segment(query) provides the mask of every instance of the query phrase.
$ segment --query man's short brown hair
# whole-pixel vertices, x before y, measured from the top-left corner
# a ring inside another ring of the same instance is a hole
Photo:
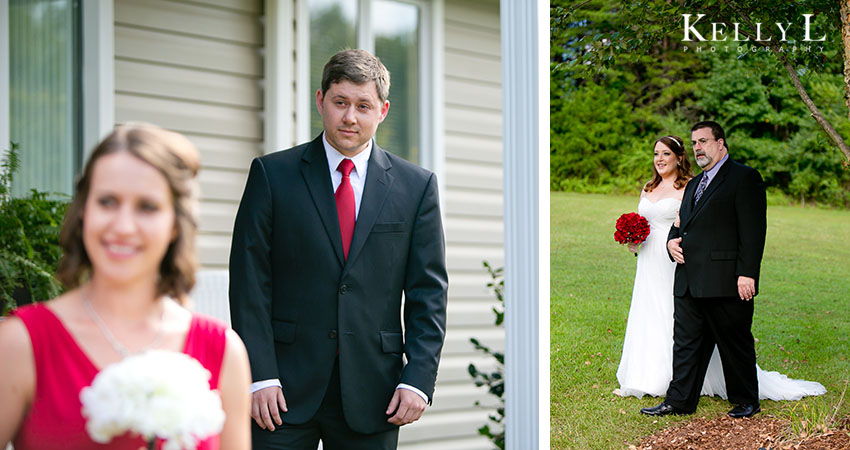
[[[365,50],[357,49],[347,49],[339,52],[330,58],[323,70],[321,88],[323,97],[332,84],[345,80],[358,84],[363,84],[374,80],[380,101],[385,102],[388,98],[390,86],[390,73],[378,58]]]

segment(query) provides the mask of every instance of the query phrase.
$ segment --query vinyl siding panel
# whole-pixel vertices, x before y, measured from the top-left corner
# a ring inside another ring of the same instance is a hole
[[[465,137],[487,142],[495,136],[501,141],[501,134],[502,120],[501,111],[494,115],[492,110],[479,110],[458,102],[454,97],[445,103],[445,125],[446,141],[458,137]],[[447,156],[460,156],[466,152],[460,151],[453,154],[449,154],[447,146]]]
[[[219,233],[203,232],[198,235],[196,242],[196,249],[198,257],[201,261],[206,261],[204,269],[226,269],[228,265],[231,240],[231,235],[228,233]]]
[[[446,194],[445,207],[447,218],[452,216],[465,217],[487,217],[499,219],[503,218],[503,199],[500,197],[496,197],[486,192],[464,191],[461,189],[455,189],[450,196]]]
[[[433,404],[418,423],[400,429],[400,449],[419,450],[440,448],[463,450],[489,450],[494,446],[476,430],[488,422],[488,416],[495,410],[496,398],[474,385],[467,369],[472,362],[481,370],[495,370],[495,360],[475,350],[469,339],[474,338],[498,351],[504,349],[504,329],[494,326],[495,295],[486,287],[490,279],[482,264],[485,260],[495,267],[503,266],[504,258],[501,81],[499,2],[495,0],[445,0],[444,48],[438,51],[444,61],[443,83],[445,96],[443,105],[445,154],[444,173],[441,182],[444,210],[449,278],[449,299],[446,342],[443,351]]]
[[[211,104],[249,109],[260,109],[263,105],[262,92],[256,87],[256,79],[240,76],[167,66],[153,66],[149,63],[132,61],[116,61],[115,67],[116,79],[116,90],[120,92],[132,92],[138,95],[147,95],[185,101],[201,101]]]
[[[262,124],[259,112],[245,109],[225,107],[196,102],[155,98],[139,94],[118,92],[115,97],[116,103],[116,121],[121,122],[131,120],[141,120],[151,122],[185,134],[196,134],[227,139],[232,138],[255,142],[262,140]]]
[[[446,98],[453,99],[454,103],[460,103],[458,99],[462,99],[462,105],[468,108],[473,108],[488,113],[494,110],[500,110],[501,100],[501,90],[500,85],[496,84],[490,85],[463,79],[447,79],[445,83]]]
[[[201,189],[200,226],[197,247],[202,269],[227,268],[233,222],[252,158],[262,153],[263,125],[263,55],[262,0],[176,1],[154,0],[116,0],[115,5],[115,116],[117,122],[147,121],[184,134],[201,150],[202,167],[198,177]]]
[[[263,42],[262,28],[257,26],[256,18],[260,10],[237,12],[213,7],[198,7],[197,2],[183,3],[167,0],[117,0],[115,20],[123,25],[160,31],[166,33],[176,33],[219,41],[255,46],[261,46]],[[249,8],[258,6],[259,2],[241,2]],[[149,21],[150,17],[156,17],[157,21]],[[230,5],[239,7],[236,1]]]
[[[427,421],[423,419],[416,423],[404,427],[400,433],[400,443],[399,448],[404,450],[415,449],[450,449],[489,450],[494,447],[484,438],[474,436],[481,425],[487,421],[489,411],[481,408],[451,412],[434,413],[434,411],[425,411],[430,416]],[[462,441],[464,446],[459,446]]]
[[[144,62],[207,70],[251,77],[262,77],[262,59],[260,54],[251,47],[232,43],[216,41],[200,37],[188,36],[126,26],[116,22],[115,27],[115,50],[116,60],[130,59]]]
[[[263,0],[192,0],[192,3],[204,4],[210,7],[217,7],[231,11],[254,14],[262,14],[263,8]]]
[[[501,161],[502,157],[503,148],[501,139],[493,136],[481,135],[471,135],[458,132],[454,132],[450,135],[446,136],[445,143],[446,153],[451,155],[453,161],[464,161],[474,163],[491,163],[495,159]]]

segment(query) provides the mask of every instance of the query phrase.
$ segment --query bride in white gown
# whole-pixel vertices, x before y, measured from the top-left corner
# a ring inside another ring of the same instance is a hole
[[[682,139],[676,136],[666,136],[657,140],[654,147],[653,179],[642,190],[637,212],[647,219],[650,225],[650,233],[646,241],[639,246],[629,243],[629,250],[638,253],[636,275],[621,359],[617,374],[620,387],[613,392],[621,396],[664,396],[672,376],[673,320],[673,284],[675,265],[668,256],[666,248],[667,235],[676,218],[687,181],[692,177],[689,162],[685,155]],[[781,400],[797,400],[808,395],[821,395],[827,391],[817,382],[792,379],[778,372],[764,370],[757,366],[760,399]],[[716,347],[706,373],[701,395],[727,397],[721,362]]]

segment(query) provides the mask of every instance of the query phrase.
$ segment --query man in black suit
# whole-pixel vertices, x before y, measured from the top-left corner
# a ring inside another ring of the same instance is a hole
[[[447,287],[444,238],[435,175],[378,147],[372,139],[388,112],[389,73],[377,58],[362,50],[345,50],[333,56],[324,69],[321,89],[316,92],[316,105],[322,117],[324,132],[311,142],[254,159],[234,225],[230,264],[230,298],[232,325],[247,345],[253,377],[252,434],[254,449],[277,448],[315,450],[320,439],[325,449],[396,449],[399,426],[417,421],[432,398],[445,331]]]
[[[687,184],[679,213],[680,225],[672,227],[668,236],[668,249],[671,259],[677,263],[674,284],[674,324],[673,377],[664,401],[658,406],[641,409],[641,413],[649,415],[689,414],[695,411],[711,355],[716,344],[720,355],[729,399],[735,406],[728,415],[735,418],[749,417],[760,411],[754,344],[751,328],[753,313],[753,298],[758,292],[758,282],[766,235],[766,199],[764,183],[756,170],[730,159],[724,131],[717,122],[705,121],[692,126],[692,141],[696,162],[704,171]]]

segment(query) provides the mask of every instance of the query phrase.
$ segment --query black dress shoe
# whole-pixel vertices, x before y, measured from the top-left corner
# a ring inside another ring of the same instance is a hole
[[[641,408],[640,413],[642,414],[652,416],[664,416],[672,414],[679,415],[690,414],[692,413],[675,407],[664,402],[654,407]]]
[[[760,406],[757,402],[756,404],[742,404],[736,405],[733,409],[728,412],[728,416],[734,418],[747,418],[752,416],[760,411]]]

